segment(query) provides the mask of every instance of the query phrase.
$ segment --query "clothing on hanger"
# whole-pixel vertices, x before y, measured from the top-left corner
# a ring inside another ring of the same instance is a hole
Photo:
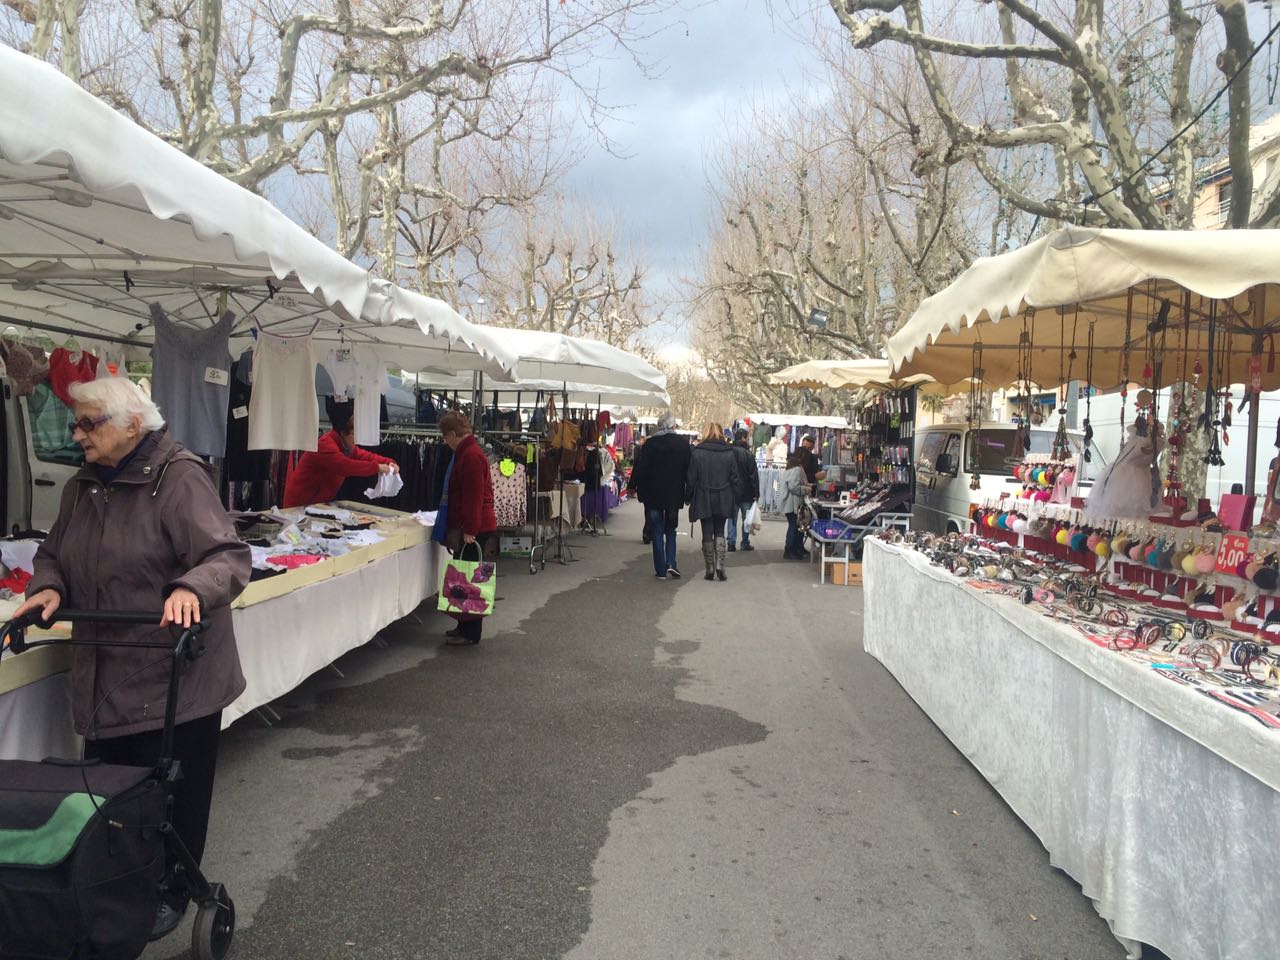
[[[298,451],[313,451],[317,449],[319,412],[314,383],[315,363],[311,335],[290,338],[259,332],[253,355],[253,379],[249,410],[248,450],[270,449]]]
[[[0,338],[0,355],[3,359],[10,384],[15,396],[22,397],[31,397],[36,384],[46,381],[49,375],[49,365],[47,356],[42,348],[25,344],[8,338]]]
[[[70,407],[74,404],[69,392],[71,384],[79,382],[88,382],[96,379],[98,360],[96,356],[81,350],[72,351],[63,346],[52,351],[49,357],[49,383],[55,395],[65,404]]]
[[[227,311],[218,322],[207,328],[193,329],[175,324],[156,303],[150,307],[155,334],[153,349],[152,395],[175,438],[194,453],[221,458],[225,455],[228,407],[231,391],[229,340],[236,318],[233,312]]]

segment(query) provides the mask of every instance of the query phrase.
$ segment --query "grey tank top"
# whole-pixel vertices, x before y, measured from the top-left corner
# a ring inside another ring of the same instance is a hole
[[[229,339],[236,317],[230,310],[210,328],[194,329],[177,325],[167,317],[158,304],[151,304],[155,333],[153,350],[152,399],[159,407],[174,437],[194,454],[224,457],[230,392],[230,366]],[[220,383],[210,382],[209,370],[221,371]]]

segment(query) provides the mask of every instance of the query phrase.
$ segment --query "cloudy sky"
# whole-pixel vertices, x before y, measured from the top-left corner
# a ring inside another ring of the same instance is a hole
[[[709,212],[705,159],[750,102],[762,98],[776,102],[785,98],[785,89],[804,85],[806,51],[789,25],[776,21],[764,0],[716,0],[671,16],[673,25],[648,42],[643,53],[657,64],[648,78],[630,61],[601,66],[605,100],[625,106],[606,128],[620,157],[602,148],[593,149],[570,175],[563,188],[572,201],[597,207],[600,220],[616,222],[623,237],[634,239],[650,269],[650,289],[659,296],[669,293],[675,280],[695,258],[706,233]],[[687,337],[677,320],[670,331],[675,340]],[[775,3],[781,14],[786,15],[785,4]]]

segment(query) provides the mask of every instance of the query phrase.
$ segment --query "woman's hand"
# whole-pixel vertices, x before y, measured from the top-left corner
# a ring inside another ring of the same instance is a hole
[[[464,533],[463,538],[464,544],[470,545],[476,543],[476,537],[470,534]]]
[[[190,627],[193,623],[197,624],[201,622],[200,602],[197,596],[190,590],[183,588],[178,588],[171,593],[165,602],[161,626],[176,625],[185,629]]]
[[[25,600],[17,609],[12,618],[17,619],[27,613],[37,609],[41,609],[41,617],[44,622],[50,622],[54,614],[60,606],[62,597],[54,590],[46,589],[38,592]]]
[[[397,466],[395,464],[381,463],[378,466],[379,473],[384,475],[389,473],[398,472]]]

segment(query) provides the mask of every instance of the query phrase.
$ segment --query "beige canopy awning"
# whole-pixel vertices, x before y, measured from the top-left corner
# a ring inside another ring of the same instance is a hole
[[[1280,388],[1280,369],[1271,361],[1273,337],[1280,329],[1280,230],[1215,231],[1155,231],[1066,228],[1007,254],[978,260],[945,289],[926,300],[888,344],[889,359],[899,377],[924,373],[952,385],[977,374],[988,387],[1009,386],[1025,377],[1042,385],[1089,379],[1096,388],[1109,391],[1131,381],[1163,386],[1186,378],[1200,357],[1207,379],[1212,332],[1215,383],[1249,383],[1251,355],[1263,354],[1262,389]],[[1088,349],[1092,335],[1092,372],[1088,373]],[[1142,377],[1149,364],[1152,377]]]

